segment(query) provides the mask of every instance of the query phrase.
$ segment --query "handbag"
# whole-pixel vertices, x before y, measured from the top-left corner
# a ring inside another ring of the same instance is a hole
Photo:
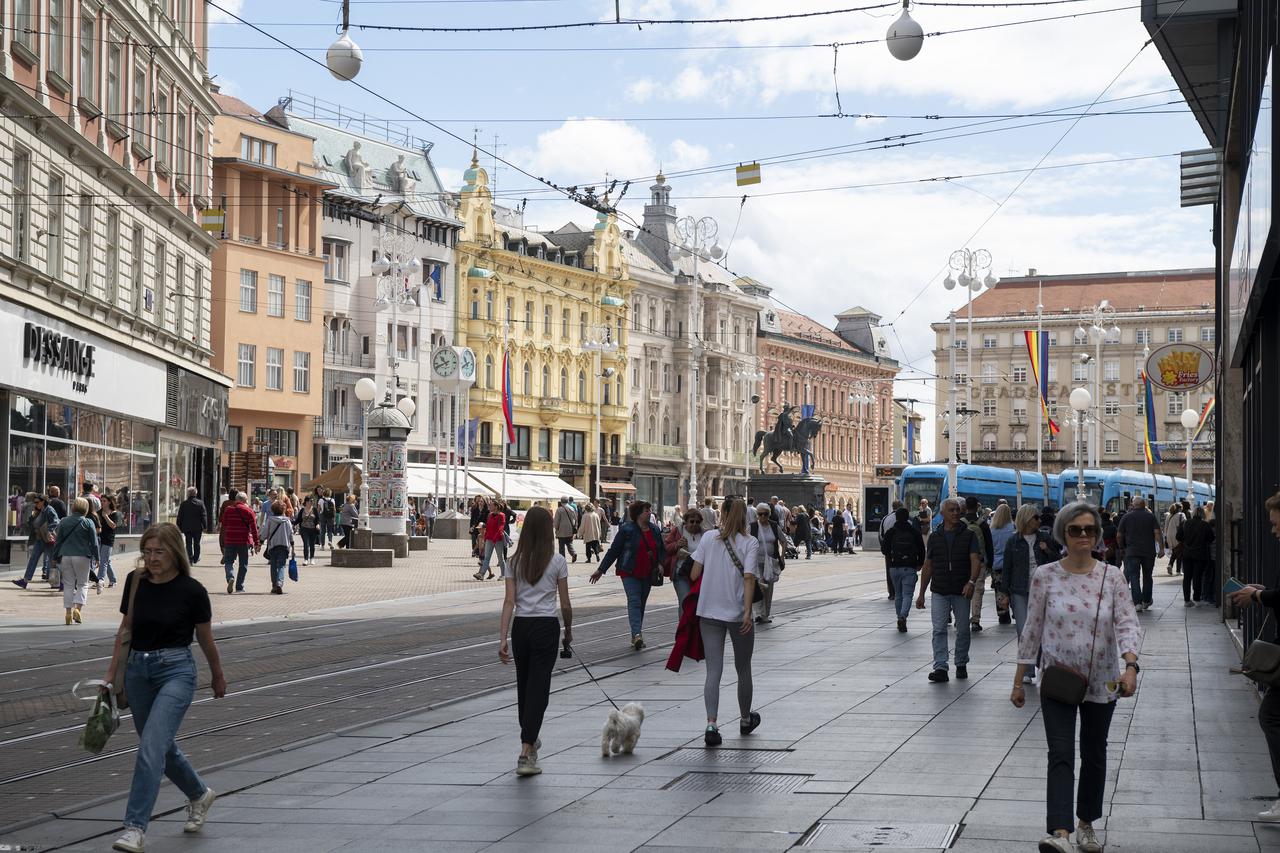
[[[123,665],[127,668],[127,662],[131,647],[131,635],[132,613],[137,593],[141,580],[139,572],[135,571],[130,576],[130,593],[125,616],[125,624],[120,633],[120,646]],[[120,709],[129,709],[129,703],[126,691],[124,677],[118,677],[119,684],[112,686],[115,696],[115,705]]]
[[[298,565],[295,557],[291,557],[288,562],[288,573],[289,579],[295,582],[299,581]]]
[[[88,680],[75,683],[72,689],[72,694],[83,701],[90,701],[94,703],[87,721],[78,738],[78,746],[95,755],[100,754],[105,747],[111,735],[118,729],[120,720],[119,709],[111,684],[98,680]],[[82,686],[96,686],[98,689],[93,697],[80,697],[78,692]]]
[[[1253,681],[1270,687],[1280,685],[1280,645],[1262,640],[1261,636],[1273,614],[1270,609],[1260,628],[1258,634],[1245,653],[1242,664],[1242,673]]]
[[[1096,648],[1097,631],[1101,602],[1110,565],[1104,563],[1104,572],[1098,595],[1097,607],[1089,660],[1089,671],[1086,675],[1071,667],[1059,664],[1054,664],[1043,669],[1040,687],[1040,695],[1063,703],[1077,706],[1083,703],[1087,692],[1092,673],[1094,652]]]
[[[736,568],[745,579],[745,569],[730,541],[722,536],[721,539]],[[763,601],[764,597],[763,587],[758,581],[754,586],[753,597],[753,604],[759,602]]]

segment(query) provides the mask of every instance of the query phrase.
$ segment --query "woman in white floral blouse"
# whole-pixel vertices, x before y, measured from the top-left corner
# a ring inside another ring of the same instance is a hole
[[[1053,537],[1067,549],[1062,560],[1039,567],[1032,578],[1026,623],[1021,636],[1011,701],[1019,709],[1025,704],[1023,674],[1040,659],[1044,668],[1057,664],[1071,669],[1089,679],[1084,701],[1079,706],[1041,695],[1041,708],[1048,744],[1047,837],[1039,843],[1040,853],[1073,853],[1071,842],[1076,712],[1080,717],[1080,752],[1081,770],[1076,807],[1076,846],[1087,853],[1103,850],[1091,824],[1103,814],[1107,736],[1117,697],[1135,694],[1141,636],[1138,619],[1123,573],[1091,556],[1101,539],[1102,523],[1097,509],[1084,501],[1065,506],[1056,517]],[[1120,658],[1126,663],[1120,673]]]

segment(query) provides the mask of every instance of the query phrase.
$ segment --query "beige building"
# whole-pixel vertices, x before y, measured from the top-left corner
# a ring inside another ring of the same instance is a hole
[[[1140,376],[1147,354],[1168,343],[1196,343],[1214,352],[1214,271],[1207,269],[1040,276],[1008,278],[972,299],[972,337],[968,331],[968,306],[956,308],[956,360],[958,413],[956,437],[958,461],[1034,468],[1039,404],[1023,332],[1037,329],[1037,304],[1043,305],[1042,327],[1048,338],[1048,412],[1062,430],[1055,440],[1042,428],[1044,468],[1055,472],[1074,465],[1074,414],[1067,401],[1074,387],[1087,387],[1095,400],[1081,437],[1087,463],[1092,467],[1142,469],[1144,408]],[[1185,441],[1179,419],[1184,407],[1200,410],[1214,392],[1210,383],[1187,395],[1153,388],[1158,441],[1163,447],[1164,463],[1154,470],[1177,475],[1185,473]],[[934,352],[938,386],[934,459],[948,460],[946,413],[950,405],[948,321],[933,324],[938,346]],[[1196,451],[1197,479],[1212,477],[1212,428],[1205,428]],[[1097,308],[1105,302],[1102,340],[1090,331]]]
[[[316,174],[312,138],[283,128],[239,99],[215,94],[220,112],[213,124],[213,182],[215,199],[225,205],[226,221],[213,262],[212,338],[215,366],[235,380],[230,395],[225,453],[255,450],[269,455],[271,484],[298,487],[313,476],[313,420],[323,411],[322,355],[325,341],[320,289],[324,282],[325,261],[321,251],[320,212],[322,194],[334,185]]]

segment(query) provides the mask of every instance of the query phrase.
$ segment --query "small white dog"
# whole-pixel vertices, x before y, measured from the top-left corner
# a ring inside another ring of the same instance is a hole
[[[629,703],[620,710],[614,710],[610,712],[603,730],[601,745],[603,757],[609,757],[611,753],[616,754],[620,753],[631,754],[637,744],[645,714],[643,706],[638,703]]]

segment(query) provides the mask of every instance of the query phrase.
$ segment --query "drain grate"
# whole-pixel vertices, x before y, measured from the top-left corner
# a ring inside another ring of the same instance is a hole
[[[665,786],[663,790],[692,791],[708,791],[738,793],[790,793],[795,791],[810,778],[812,774],[738,773],[695,772],[687,773]]]
[[[665,756],[662,760],[688,764],[708,764],[761,765],[777,763],[789,755],[792,750],[740,749],[722,749],[680,748]]]
[[[801,841],[801,846],[822,850],[841,850],[860,849],[868,847],[947,850],[954,841],[959,830],[959,824],[912,824],[890,825],[844,821],[822,821]]]

